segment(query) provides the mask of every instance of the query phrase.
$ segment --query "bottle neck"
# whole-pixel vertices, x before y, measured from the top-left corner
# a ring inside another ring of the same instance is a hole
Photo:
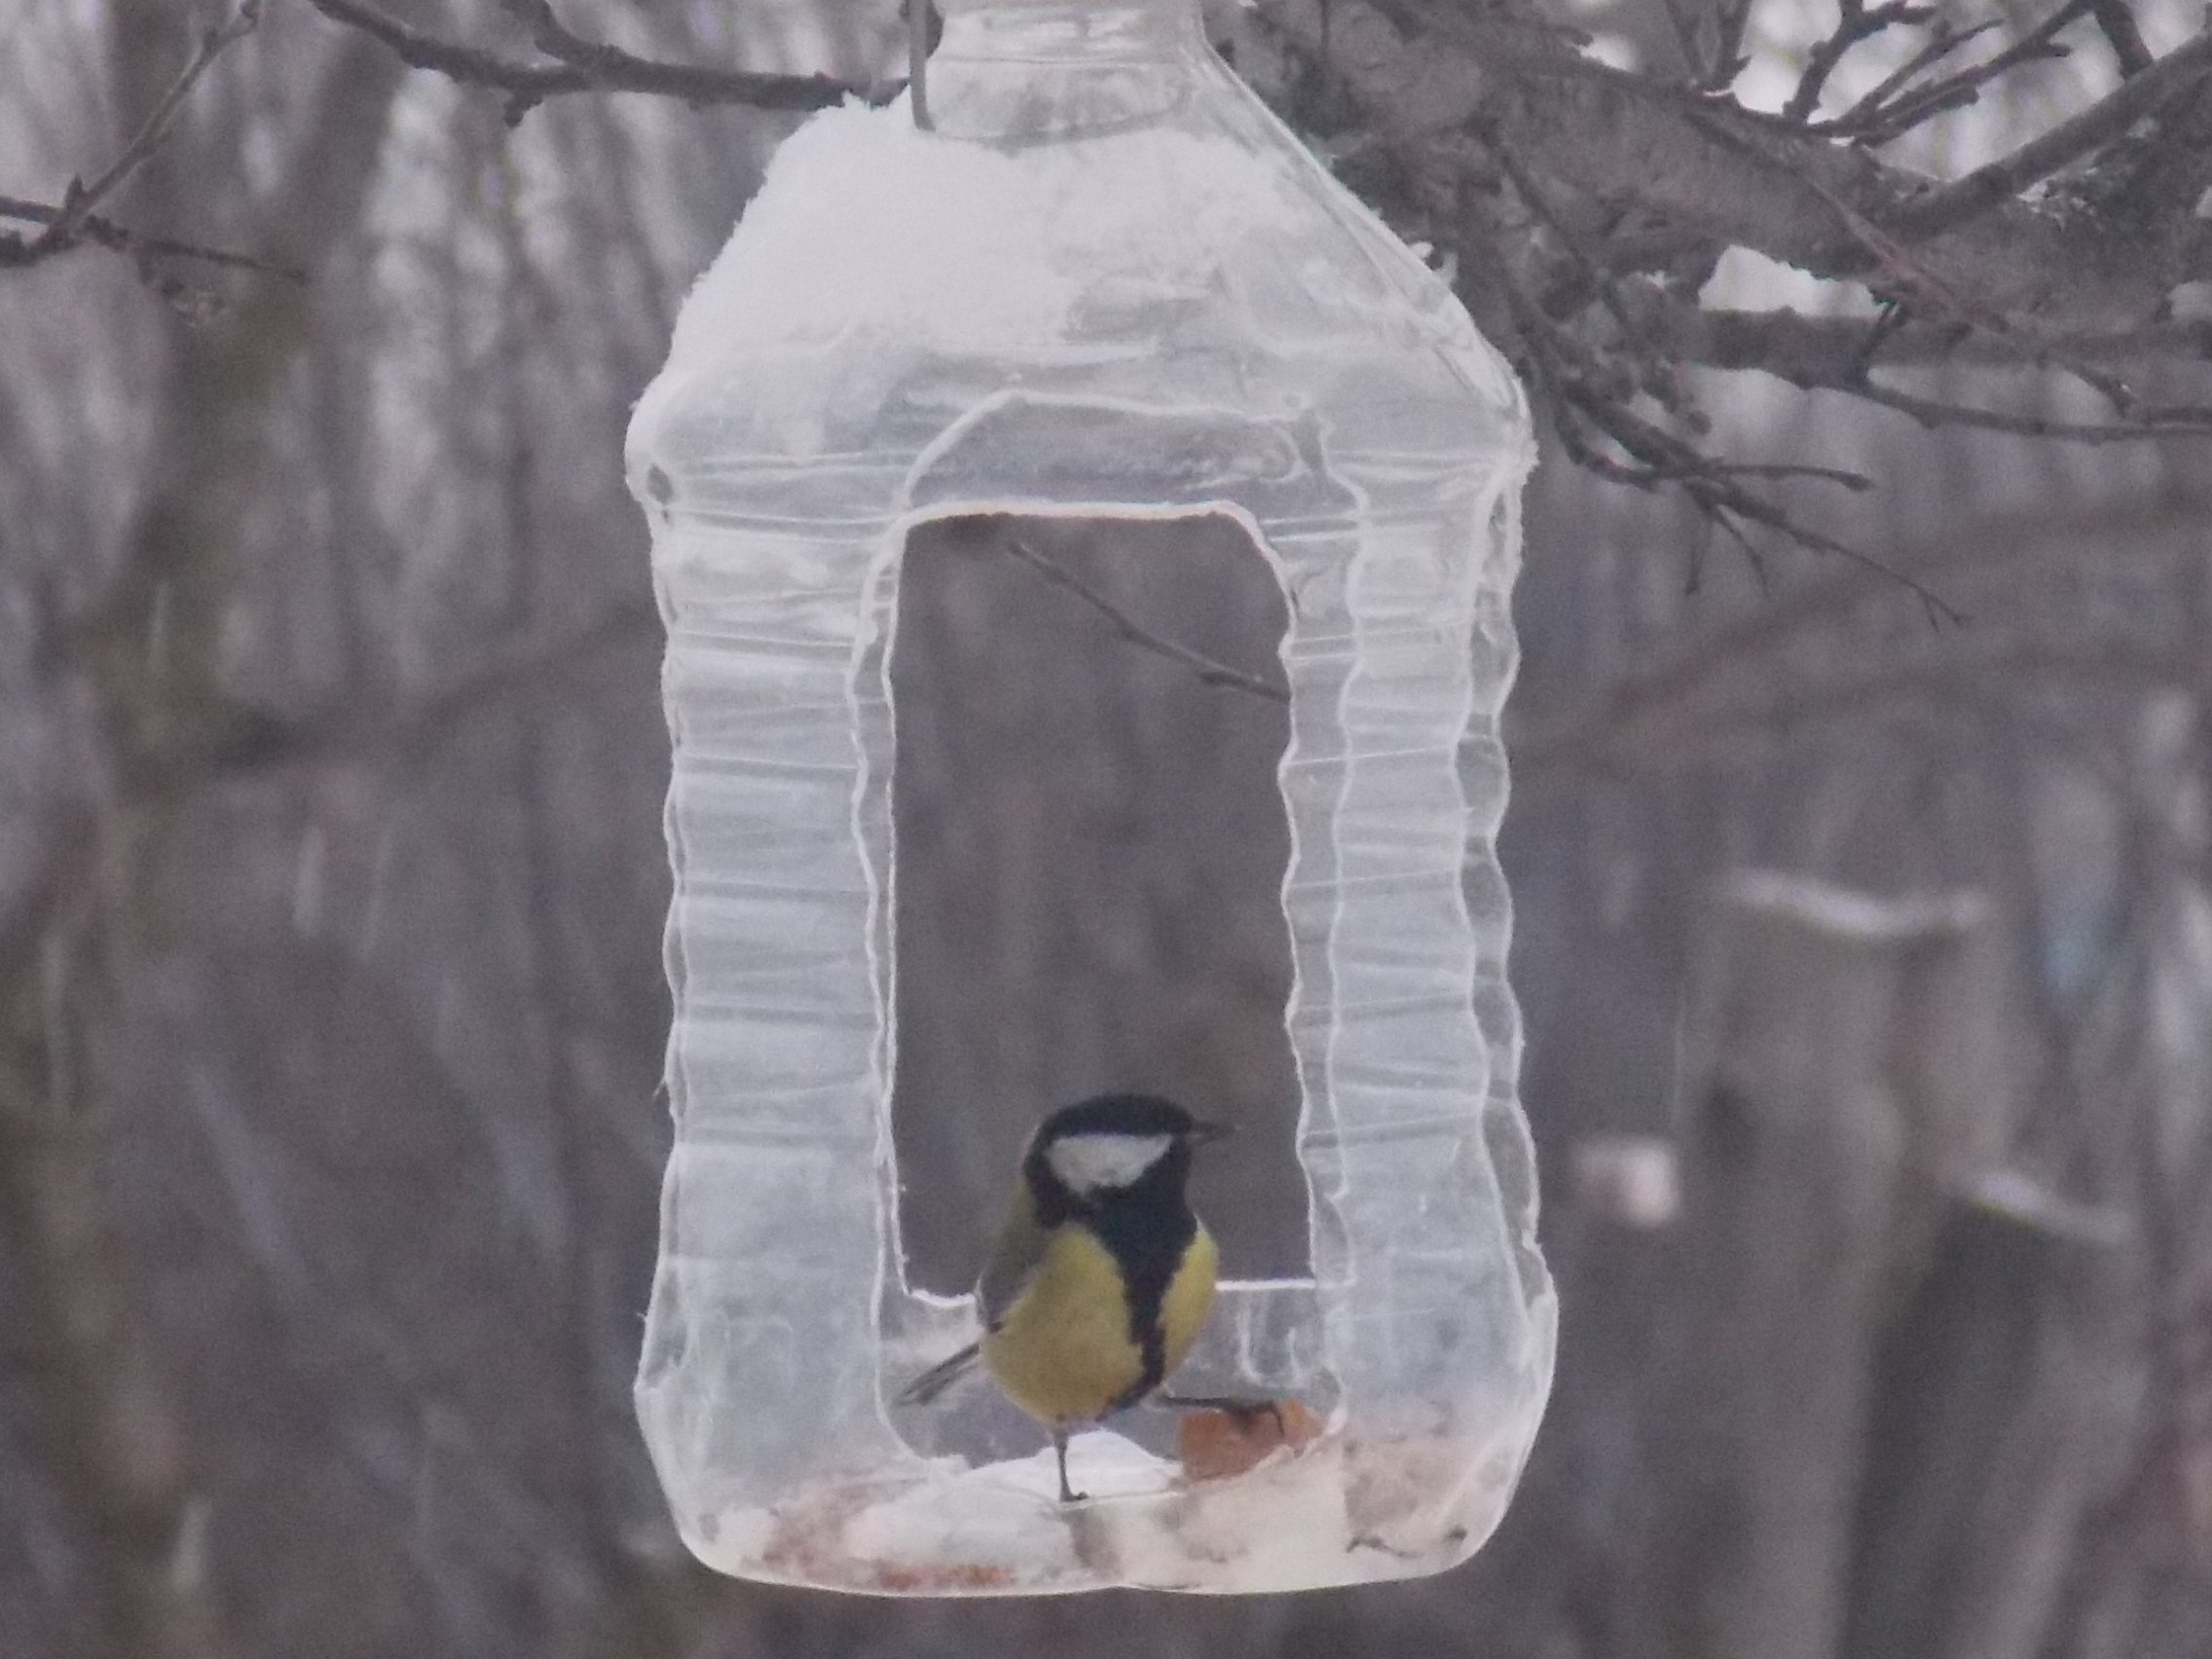
[[[1198,0],[950,0],[940,40],[927,66],[927,89],[935,127],[942,136],[1013,143],[1048,142],[1138,125],[1172,109],[1188,92],[1190,71],[1208,53]]]
[[[943,31],[937,52],[974,57],[1021,57],[1041,49],[1097,60],[1166,57],[1204,39],[1199,0],[950,0],[942,6]]]

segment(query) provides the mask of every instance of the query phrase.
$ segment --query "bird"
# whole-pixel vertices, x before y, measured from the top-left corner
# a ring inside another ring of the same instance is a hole
[[[901,1405],[927,1405],[980,1362],[1005,1395],[1050,1430],[1063,1503],[1084,1500],[1070,1484],[1067,1457],[1070,1431],[1154,1397],[1175,1405],[1241,1404],[1160,1395],[1161,1387],[1186,1356],[1211,1307],[1218,1273],[1218,1245],[1189,1204],[1186,1190],[1195,1149],[1229,1132],[1163,1097],[1140,1093],[1107,1093],[1060,1108],[1043,1119],[1025,1146],[1009,1213],[975,1290],[984,1329],[980,1339],[914,1379],[897,1397]]]

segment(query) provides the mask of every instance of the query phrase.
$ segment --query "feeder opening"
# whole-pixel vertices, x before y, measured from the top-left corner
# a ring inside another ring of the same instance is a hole
[[[952,1297],[970,1291],[991,1248],[1025,1139],[1047,1111],[1098,1094],[1129,1090],[1165,1096],[1235,1132],[1197,1161],[1192,1203],[1220,1242],[1225,1278],[1296,1279],[1309,1273],[1309,1197],[1295,1152],[1300,1080],[1285,1022],[1293,961],[1282,896],[1291,833],[1278,778],[1291,725],[1280,649],[1289,614],[1276,574],[1241,524],[1222,513],[1160,519],[967,515],[920,522],[904,538],[892,634],[895,1054],[893,1115],[900,1189],[899,1235],[907,1287]]]

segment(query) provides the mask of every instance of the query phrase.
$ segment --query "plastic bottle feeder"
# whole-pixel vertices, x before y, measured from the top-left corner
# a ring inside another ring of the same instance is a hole
[[[1040,1593],[1107,1586],[1266,1592],[1418,1575],[1463,1561],[1495,1527],[1523,1465],[1551,1382],[1556,1303],[1534,1237],[1533,1161],[1515,1088],[1521,1034],[1504,970],[1511,909],[1493,843],[1508,787],[1496,719],[1516,663],[1508,594],[1519,557],[1518,497],[1534,446],[1519,387],[1443,282],[1324,171],[1210,52],[1192,0],[1081,5],[954,4],[928,74],[933,131],[902,106],[827,111],[787,141],[734,237],[682,308],[667,366],[640,402],[629,435],[629,478],[651,522],[675,764],[666,819],[677,882],[667,948],[676,1010],[667,1075],[678,1127],[637,1398],[646,1439],[684,1541],[711,1567],[751,1577],[886,1594]],[[1295,983],[1284,1018],[1298,1081],[1296,1152],[1309,1185],[1309,1274],[1225,1284],[1188,1373],[1199,1389],[1280,1401],[1278,1418],[1186,1421],[1179,1446],[1147,1450],[1112,1421],[1074,1442],[1088,1502],[1061,1504],[1042,1433],[1003,1414],[895,1407],[903,1383],[974,1334],[974,1308],[909,1283],[891,1125],[895,988],[892,648],[907,533],[926,521],[973,515],[1126,521],[1226,516],[1241,526],[1285,595],[1290,740],[1277,776],[1293,850],[1281,896]]]

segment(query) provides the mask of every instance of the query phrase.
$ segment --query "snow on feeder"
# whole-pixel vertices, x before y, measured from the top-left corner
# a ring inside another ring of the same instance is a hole
[[[1507,788],[1496,719],[1516,662],[1508,601],[1519,551],[1517,498],[1534,448],[1519,387],[1441,281],[1320,168],[1207,48],[1195,1],[966,0],[949,11],[927,79],[933,130],[900,107],[827,111],[787,141],[736,234],[688,300],[629,433],[629,478],[651,522],[673,743],[670,1090],[678,1128],[637,1398],[647,1442],[684,1540],[711,1567],[753,1577],[894,1594],[1038,1593],[1112,1586],[1267,1591],[1419,1575],[1464,1560],[1494,1528],[1521,1469],[1549,1388],[1557,1309],[1535,1240],[1533,1162],[1516,1092],[1519,1018],[1504,974],[1510,908],[1493,845]],[[1187,1371],[1196,1391],[1275,1402],[1269,1417],[1186,1423],[1182,1457],[1144,1449],[1113,1419],[1074,1440],[1083,1502],[1062,1502],[1042,1431],[969,1440],[901,1389],[976,1333],[974,1306],[917,1289],[902,1242],[893,1133],[892,646],[907,534],[921,524],[975,515],[1148,523],[1226,514],[1252,538],[1285,597],[1290,742],[1277,775],[1293,851],[1280,894],[1295,983],[1285,1020],[1299,1085],[1296,1154],[1309,1187],[1309,1275],[1224,1283]]]

